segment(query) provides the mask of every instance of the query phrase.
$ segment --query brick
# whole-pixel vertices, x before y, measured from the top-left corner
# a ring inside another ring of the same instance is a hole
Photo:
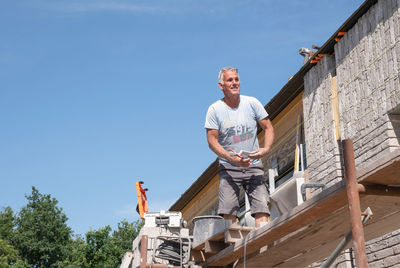
[[[382,240],[382,238],[378,238],[380,239],[376,241],[372,241],[372,243],[368,243],[368,247],[370,247],[372,252],[376,252],[377,251],[382,250],[389,247],[388,245],[388,241],[386,240]]]
[[[400,244],[398,244],[392,247],[392,248],[395,255],[400,255]]]
[[[396,265],[398,268],[398,264],[400,264],[400,256],[393,256],[389,257],[383,260],[385,267],[392,267]]]
[[[387,249],[380,250],[374,253],[376,257],[376,259],[383,259],[389,256],[395,255],[394,254],[393,248],[385,248]]]
[[[383,261],[384,260],[377,260],[379,261],[369,262],[369,266],[372,268],[385,267],[385,265]]]

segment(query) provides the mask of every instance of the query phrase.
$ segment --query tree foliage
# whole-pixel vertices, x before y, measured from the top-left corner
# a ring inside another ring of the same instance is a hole
[[[58,261],[56,265],[58,267],[69,268],[82,267],[80,268],[88,267],[85,254],[85,250],[86,246],[84,238],[83,240],[80,236],[78,236],[74,239],[72,239],[70,243],[64,248],[66,257],[63,259]]]
[[[132,237],[135,238],[138,234],[144,223],[143,221],[136,220],[138,221],[130,223],[128,221],[124,220],[119,223],[118,224],[117,230],[114,231],[112,236],[114,241],[114,242],[121,251],[124,251],[119,253],[123,255],[119,256],[122,258],[126,251],[129,251],[132,247],[132,241],[133,241]]]
[[[14,230],[16,222],[15,221],[16,219],[12,210],[10,207],[4,207],[0,213],[0,268],[7,267],[28,267],[28,264],[24,261],[22,259],[19,254],[18,250],[13,247],[11,243],[14,234]]]
[[[10,207],[7,207],[3,208],[3,211],[0,211],[0,239],[3,239],[7,241],[10,241],[13,235],[13,230],[15,226],[15,217],[13,212],[11,208]]]
[[[86,233],[86,260],[87,262],[85,267],[118,267],[124,254],[128,251],[132,250],[132,241],[138,234],[143,224],[139,220],[134,223],[130,223],[125,220],[118,224],[118,228],[111,234],[111,227],[107,226],[94,231],[90,231]]]
[[[132,223],[125,220],[119,223],[117,229],[113,231],[110,226],[88,231],[83,239],[81,236],[73,236],[70,228],[67,224],[67,217],[58,205],[58,201],[49,195],[42,194],[33,186],[32,193],[26,196],[28,203],[15,215],[10,207],[5,207],[0,213],[0,268],[7,267],[71,267],[93,268],[98,267],[118,267],[125,252],[132,250],[132,242],[138,234],[143,224],[140,220]]]
[[[8,244],[5,240],[1,239],[0,240],[0,268],[11,267],[22,268],[29,267],[27,263],[21,259],[19,255],[17,250],[12,246]]]
[[[66,225],[67,218],[60,207],[57,206],[58,201],[49,195],[43,195],[33,186],[31,195],[27,196],[28,204],[20,210],[19,214],[16,220],[16,229],[14,234],[13,241],[15,246],[23,257],[30,265],[40,267],[53,267],[57,261],[65,257],[63,255],[65,252],[64,248],[69,244],[71,237],[71,229]]]

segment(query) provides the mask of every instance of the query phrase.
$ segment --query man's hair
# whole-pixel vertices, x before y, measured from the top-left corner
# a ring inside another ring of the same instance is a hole
[[[235,71],[238,75],[238,69],[233,67],[223,67],[220,71],[218,77],[218,82],[222,84],[223,84],[223,73],[227,71]]]

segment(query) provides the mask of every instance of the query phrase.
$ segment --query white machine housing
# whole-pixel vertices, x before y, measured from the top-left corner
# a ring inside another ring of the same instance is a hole
[[[181,212],[163,211],[152,213],[144,213],[145,223],[136,239],[134,240],[132,245],[133,253],[132,259],[129,265],[124,267],[135,268],[139,268],[141,261],[141,239],[143,235],[147,235],[148,239],[147,253],[147,257],[146,264],[154,263],[153,257],[154,249],[158,247],[162,242],[158,237],[180,238],[185,241],[191,241],[191,237],[189,235],[189,229],[182,227],[184,224]],[[168,260],[159,259],[155,259],[156,263],[168,264]]]

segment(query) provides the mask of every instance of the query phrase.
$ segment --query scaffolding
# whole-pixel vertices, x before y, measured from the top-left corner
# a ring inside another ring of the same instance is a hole
[[[235,267],[304,267],[329,256],[349,231],[352,230],[353,246],[355,253],[357,267],[368,267],[366,259],[364,241],[378,237],[400,228],[400,186],[400,153],[399,149],[388,154],[383,158],[356,172],[354,163],[353,146],[351,139],[343,141],[345,173],[345,178],[266,225],[248,232],[234,242],[229,238],[239,231],[228,229],[222,234],[217,234],[192,250],[192,260],[204,267],[215,266],[223,266],[235,263]],[[361,221],[361,209],[365,209],[369,206],[375,215],[363,227]]]

